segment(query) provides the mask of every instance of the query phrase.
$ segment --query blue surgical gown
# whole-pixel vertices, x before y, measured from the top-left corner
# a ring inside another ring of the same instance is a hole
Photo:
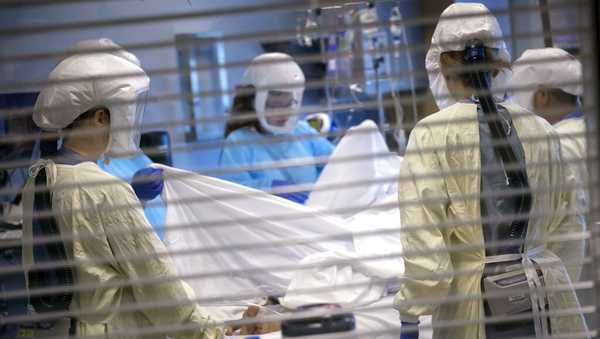
[[[280,135],[262,134],[250,128],[242,128],[233,132],[228,136],[220,158],[220,167],[232,169],[247,166],[265,166],[265,169],[251,169],[243,171],[230,172],[221,174],[220,178],[258,189],[271,189],[273,181],[281,181],[291,184],[303,184],[316,182],[325,164],[319,164],[273,168],[268,163],[289,160],[309,159],[313,157],[329,156],[334,148],[333,144],[321,136],[305,122],[301,120],[291,133],[292,139],[277,141],[278,137],[289,139],[290,135]]]
[[[144,154],[141,154],[136,156],[127,158],[112,158],[107,166],[102,160],[98,162],[100,167],[107,172],[129,183],[130,183],[135,172],[152,164],[152,160]],[[165,206],[159,195],[157,198],[147,202],[144,211],[148,220],[161,240],[164,238],[164,229],[166,214]]]

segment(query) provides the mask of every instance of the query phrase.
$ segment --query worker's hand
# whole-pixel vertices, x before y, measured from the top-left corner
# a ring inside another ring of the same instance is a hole
[[[138,198],[143,201],[148,201],[153,199],[157,197],[162,192],[164,185],[164,181],[163,170],[155,168],[149,167],[137,171],[134,175],[132,179],[132,186]]]
[[[267,322],[261,321],[260,314],[260,307],[252,305],[245,310],[243,314],[242,319],[247,319],[256,318],[257,322],[253,323],[246,324],[241,326],[233,326],[227,330],[227,335],[232,335],[239,330],[239,335],[256,335],[279,331],[280,329],[280,322]]]
[[[414,322],[408,322],[402,321],[401,324],[401,330],[400,339],[418,339],[419,335],[418,330],[418,322],[412,323]]]

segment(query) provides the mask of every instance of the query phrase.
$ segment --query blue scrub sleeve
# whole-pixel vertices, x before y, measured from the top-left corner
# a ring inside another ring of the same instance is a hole
[[[308,139],[306,139],[310,146],[313,156],[316,157],[330,156],[335,148],[335,146],[330,141],[325,138],[321,136],[311,127],[305,122],[299,122],[299,129],[300,133],[305,134],[313,134],[314,136]],[[316,165],[319,174],[320,174],[326,163],[321,163]]]
[[[219,168],[229,171],[226,173],[221,173],[218,178],[233,182],[249,187],[259,189],[269,189],[271,186],[271,181],[264,179],[256,179],[252,177],[248,171],[240,171],[239,168],[253,165],[249,153],[248,145],[235,145],[233,146],[225,146],[222,151],[219,163]],[[236,170],[230,172],[230,170]]]
[[[313,151],[315,156],[330,156],[333,151],[335,147],[330,141],[320,136],[312,139],[312,143]]]
[[[316,131],[311,127],[304,121],[298,123],[296,134],[308,135],[312,135],[311,137],[306,139],[309,143],[312,150],[313,156],[329,156],[333,151],[335,147],[330,141],[323,137]]]
[[[327,140],[321,137],[317,138],[319,139],[314,140],[313,144],[313,148],[315,153],[315,156],[319,157],[324,156],[330,156],[334,149],[333,144]],[[316,165],[318,173],[318,176],[322,172],[327,163],[323,162]]]

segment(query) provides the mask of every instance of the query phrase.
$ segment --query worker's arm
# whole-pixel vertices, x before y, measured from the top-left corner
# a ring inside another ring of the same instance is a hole
[[[585,255],[585,245],[586,241],[582,238],[586,230],[585,213],[585,200],[584,193],[573,167],[562,161],[551,164],[552,175],[553,182],[559,181],[557,187],[560,192],[556,206],[552,209],[553,219],[548,228],[548,235],[550,238],[547,248],[559,257],[563,262],[572,282],[579,281]],[[575,237],[570,240],[564,237]]]
[[[447,201],[447,196],[437,155],[431,151],[421,150],[425,147],[435,147],[430,131],[426,128],[417,126],[411,134],[400,174],[399,191],[399,200],[401,220],[401,243],[403,248],[405,268],[405,274],[401,276],[400,289],[395,298],[395,308],[399,309],[401,321],[416,323],[419,316],[432,314],[440,301],[447,296],[452,280],[451,276],[453,269],[449,253],[447,252],[444,231],[437,226],[448,221],[446,213]],[[421,299],[434,300],[428,303]]]
[[[227,139],[225,144],[221,152],[219,162],[219,167],[223,172],[219,172],[219,177],[224,180],[230,181],[236,183],[249,187],[259,189],[267,189],[271,188],[271,178],[260,175],[261,171],[252,171],[250,167],[263,164],[253,162],[252,151],[251,147],[260,147],[260,145],[247,140],[243,140],[240,136],[232,133]],[[245,170],[244,167],[250,168]]]
[[[140,311],[157,327],[165,326],[167,327],[190,326],[194,329],[183,331],[172,329],[166,332],[170,338],[196,338],[209,339],[221,337],[221,331],[215,328],[208,317],[201,314],[192,289],[183,281],[177,278],[174,264],[166,253],[166,248],[153,231],[143,212],[141,205],[128,185],[115,185],[110,196],[106,197],[104,207],[115,205],[111,212],[101,214],[102,223],[109,242],[110,247],[115,257],[116,269],[123,274],[124,278],[133,281],[140,279],[156,279],[161,281],[150,283],[132,283],[130,287],[137,305],[142,306]],[[170,305],[159,306],[162,302]]]
[[[328,140],[324,137],[320,135],[311,127],[304,121],[300,121],[298,129],[299,133],[303,134],[302,138],[308,138],[307,141],[311,148],[314,157],[328,157],[334,152],[335,146]],[[326,162],[323,162],[316,164],[316,166],[319,173],[322,171],[326,164]]]

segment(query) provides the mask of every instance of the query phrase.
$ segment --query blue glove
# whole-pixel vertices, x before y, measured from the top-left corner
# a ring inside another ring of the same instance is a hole
[[[401,326],[400,339],[418,339],[419,335],[417,325],[418,327],[419,322],[409,322],[401,321]]]
[[[157,197],[163,191],[164,183],[163,170],[155,168],[148,167],[137,171],[134,175],[132,181],[132,186],[138,198],[143,201],[148,201],[153,199]]]
[[[297,203],[302,204],[307,200],[309,196],[309,192],[305,191],[301,192],[295,192],[281,193],[273,194],[280,197]],[[272,180],[272,188],[280,186],[292,186],[295,184],[289,181],[277,180]]]

